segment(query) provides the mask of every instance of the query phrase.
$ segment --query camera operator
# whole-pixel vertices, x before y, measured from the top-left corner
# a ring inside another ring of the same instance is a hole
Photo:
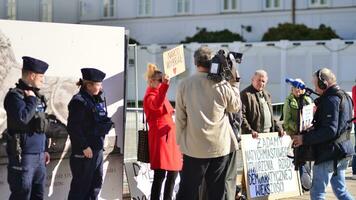
[[[181,174],[181,179],[179,189],[177,196],[177,200],[195,200],[197,197],[198,189],[201,184],[203,177],[205,178],[209,200],[217,200],[224,199],[225,193],[225,183],[226,173],[231,157],[232,152],[236,151],[238,146],[236,138],[229,122],[227,112],[238,112],[240,108],[240,104],[235,92],[232,88],[235,84],[231,84],[225,80],[218,82],[208,79],[207,75],[209,71],[213,54],[211,50],[207,47],[200,47],[194,54],[195,65],[197,66],[197,73],[192,76],[182,80],[178,87],[176,97],[176,129],[177,141],[183,154],[183,168]],[[226,59],[221,60],[222,65],[227,65]]]
[[[333,191],[338,199],[354,199],[347,190],[345,180],[345,172],[352,154],[354,153],[353,147],[350,138],[351,124],[347,122],[352,118],[352,100],[337,84],[335,75],[328,68],[323,68],[314,73],[313,78],[313,82],[316,92],[321,95],[315,102],[317,109],[314,115],[313,128],[311,131],[294,136],[293,142],[295,147],[303,145],[311,145],[314,151],[315,161],[313,168],[313,175],[312,186],[310,192],[310,196],[312,200],[317,199],[325,199],[325,190],[330,180]]]

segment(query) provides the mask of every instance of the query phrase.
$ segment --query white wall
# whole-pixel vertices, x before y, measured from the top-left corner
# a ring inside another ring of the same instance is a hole
[[[79,0],[53,0],[53,21],[63,23],[75,23],[92,24],[125,27],[130,30],[131,36],[142,44],[156,44],[168,43],[172,44],[177,43],[183,40],[188,36],[192,36],[197,32],[196,27],[205,27],[211,31],[227,29],[233,32],[241,33],[241,25],[249,25],[253,28],[251,34],[244,31],[243,35],[249,42],[260,41],[263,35],[270,27],[279,25],[277,23],[291,22],[291,0],[281,0],[281,9],[273,10],[265,10],[263,1],[259,0],[237,0],[237,10],[232,12],[226,12],[222,11],[222,0],[204,0],[204,4],[199,0],[191,0],[191,12],[185,15],[177,15],[176,11],[177,5],[177,0],[168,1],[166,0],[152,0],[152,15],[144,17],[138,15],[138,0],[116,0],[116,12],[114,17],[106,19],[102,17],[103,8],[102,4],[102,0],[84,0],[84,15],[80,16]],[[321,24],[325,24],[332,27],[343,39],[356,39],[356,0],[329,0],[329,6],[322,8],[310,8],[309,4],[310,0],[298,0],[296,3],[296,22],[312,27],[317,27]],[[18,0],[18,19],[23,20],[39,21],[39,16],[40,0]],[[0,9],[6,11],[6,0],[0,0]],[[6,18],[6,12],[0,12],[0,18]]]
[[[354,85],[356,77],[356,68],[353,63],[356,63],[356,40],[352,45],[345,44],[345,41],[339,40],[333,40],[329,41],[308,41],[300,42],[284,41],[268,43],[250,43],[252,47],[244,46],[247,44],[238,42],[227,44],[206,44],[216,51],[224,47],[221,45],[228,45],[229,51],[236,51],[244,53],[243,61],[239,68],[241,78],[241,89],[247,87],[255,70],[262,68],[268,72],[269,76],[268,90],[272,93],[272,98],[273,102],[283,102],[285,98],[290,92],[290,88],[285,82],[285,78],[299,78],[303,79],[308,87],[313,88],[312,81],[312,74],[318,69],[325,67],[330,68],[336,75],[340,86],[347,91],[351,91],[351,87]],[[151,62],[155,63],[163,70],[162,52],[177,45],[162,46],[156,45],[150,45],[148,46],[138,46],[138,58],[137,62],[139,83],[138,88],[139,100],[142,100],[146,87],[146,83],[142,77],[146,69],[147,63]],[[197,43],[185,44],[185,57],[187,72],[171,80],[171,84],[168,93],[168,99],[175,101],[175,96],[176,86],[182,78],[189,76],[195,72],[195,68],[193,60],[193,52],[202,45]],[[134,100],[135,89],[134,86],[134,65],[128,66],[128,100]],[[322,42],[326,45],[318,45],[317,42]],[[293,43],[301,44],[296,47]]]
[[[164,17],[166,18],[147,18],[106,21],[100,21],[84,22],[88,24],[97,24],[113,26],[124,26],[130,30],[130,35],[142,44],[163,43],[177,43],[183,40],[188,36],[192,36],[197,32],[196,27],[206,27],[209,31],[228,29],[233,32],[241,33],[240,25],[252,25],[252,30],[251,34],[244,31],[243,36],[249,41],[260,41],[263,35],[270,27],[279,25],[279,23],[290,22],[291,17],[289,12],[285,11],[283,12],[263,12],[243,14],[229,14],[198,16]],[[296,19],[297,23],[303,23],[310,27],[318,28],[320,24],[325,24],[332,27],[343,39],[351,39],[356,38],[356,8],[348,9],[313,10],[297,11],[297,15]]]

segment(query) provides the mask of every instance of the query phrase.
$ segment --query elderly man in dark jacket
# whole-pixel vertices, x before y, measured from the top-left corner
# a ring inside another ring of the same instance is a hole
[[[317,109],[314,118],[313,125],[314,129],[304,134],[294,136],[294,146],[298,147],[302,145],[312,145],[315,157],[315,163],[313,169],[313,181],[310,195],[312,200],[317,199],[325,199],[325,190],[330,180],[334,192],[338,199],[344,199],[351,200],[353,198],[347,190],[345,182],[345,172],[354,150],[350,138],[351,124],[347,122],[352,118],[352,100],[345,92],[341,90],[337,84],[335,75],[328,68],[323,68],[315,73],[313,77],[313,81],[317,93],[321,95],[316,101]]]
[[[273,112],[271,102],[271,96],[265,88],[268,80],[267,72],[263,70],[257,70],[254,74],[252,80],[252,84],[246,88],[241,92],[242,110],[242,114],[243,118],[242,123],[242,134],[252,134],[252,137],[257,138],[259,133],[274,132],[279,132],[280,135],[283,135],[283,130],[281,126],[277,124],[276,120],[273,119]]]

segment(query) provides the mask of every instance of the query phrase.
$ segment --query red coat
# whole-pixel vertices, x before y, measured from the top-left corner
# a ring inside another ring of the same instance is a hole
[[[176,142],[175,124],[172,117],[174,110],[170,103],[166,97],[166,95],[169,85],[162,82],[158,88],[154,88],[148,87],[145,94],[144,99],[144,110],[149,127],[149,149],[151,169],[160,169],[174,171],[180,171],[182,168],[182,155]]]

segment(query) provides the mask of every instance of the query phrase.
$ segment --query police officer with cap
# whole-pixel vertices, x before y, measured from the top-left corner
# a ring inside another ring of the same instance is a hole
[[[44,84],[44,74],[48,68],[48,64],[40,60],[26,56],[23,58],[22,78],[16,83],[16,87],[9,90],[4,100],[4,105],[7,116],[7,144],[6,148],[9,160],[8,167],[8,181],[11,193],[9,200],[17,200],[44,199],[44,184],[46,177],[46,169],[45,164],[48,164],[50,159],[48,152],[46,152],[46,139],[45,130],[48,124],[45,118],[45,114],[46,104],[44,96],[39,93],[39,88]]]
[[[72,174],[72,180],[68,197],[69,200],[96,199],[100,191],[102,185],[103,167],[103,144],[105,136],[109,131],[113,124],[111,120],[107,115],[107,109],[105,100],[102,95],[102,82],[105,77],[105,73],[95,68],[81,68],[82,77],[77,84],[80,88],[79,92],[73,96],[68,106],[69,112],[67,127],[71,142],[72,152],[70,159],[70,166]]]

